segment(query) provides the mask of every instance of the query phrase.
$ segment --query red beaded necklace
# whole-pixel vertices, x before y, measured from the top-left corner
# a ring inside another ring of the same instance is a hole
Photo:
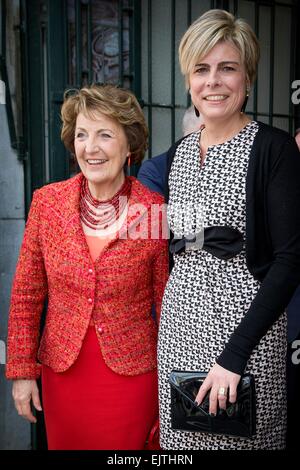
[[[130,179],[126,177],[124,183],[116,194],[110,199],[103,201],[101,201],[94,199],[90,192],[87,179],[84,177],[81,185],[80,204],[80,216],[81,220],[85,225],[94,230],[101,229],[105,229],[114,223],[120,216],[123,212],[127,204],[131,190],[131,183]]]

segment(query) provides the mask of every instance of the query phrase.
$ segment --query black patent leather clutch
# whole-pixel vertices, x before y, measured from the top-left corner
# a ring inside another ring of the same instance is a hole
[[[173,370],[170,375],[169,379],[171,387],[171,413],[172,429],[195,432],[200,432],[249,438],[254,436],[256,428],[255,389],[254,377],[250,374],[246,374],[242,376],[237,389],[237,401],[233,404],[227,402],[226,410],[219,409],[215,417],[210,416],[209,411],[209,395],[208,393],[199,407],[194,402],[200,387],[208,374],[205,372],[186,372]]]

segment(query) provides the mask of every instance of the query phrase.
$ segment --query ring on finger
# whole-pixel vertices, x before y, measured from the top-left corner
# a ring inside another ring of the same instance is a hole
[[[221,396],[226,396],[227,392],[227,389],[224,387],[219,387],[218,391],[218,395]]]

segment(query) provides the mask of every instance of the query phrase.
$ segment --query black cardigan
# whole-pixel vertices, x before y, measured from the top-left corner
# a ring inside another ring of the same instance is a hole
[[[242,374],[253,349],[285,309],[300,281],[300,153],[294,139],[287,133],[258,121],[259,128],[250,153],[246,184],[246,261],[249,272],[262,283],[247,313],[231,336],[220,356],[215,360],[219,365],[235,373]],[[166,181],[168,177],[177,146],[184,139],[180,139],[169,150],[167,155],[168,159]],[[166,203],[168,202],[169,190],[168,183],[165,190]]]

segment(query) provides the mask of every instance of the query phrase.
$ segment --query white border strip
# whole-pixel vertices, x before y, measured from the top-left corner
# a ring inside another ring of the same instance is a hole
[[[5,364],[6,362],[6,349],[5,342],[2,340],[0,340],[0,364]]]
[[[4,81],[0,80],[0,104],[4,104],[5,106],[6,102],[6,98],[5,100],[6,95],[5,90],[6,90]]]

